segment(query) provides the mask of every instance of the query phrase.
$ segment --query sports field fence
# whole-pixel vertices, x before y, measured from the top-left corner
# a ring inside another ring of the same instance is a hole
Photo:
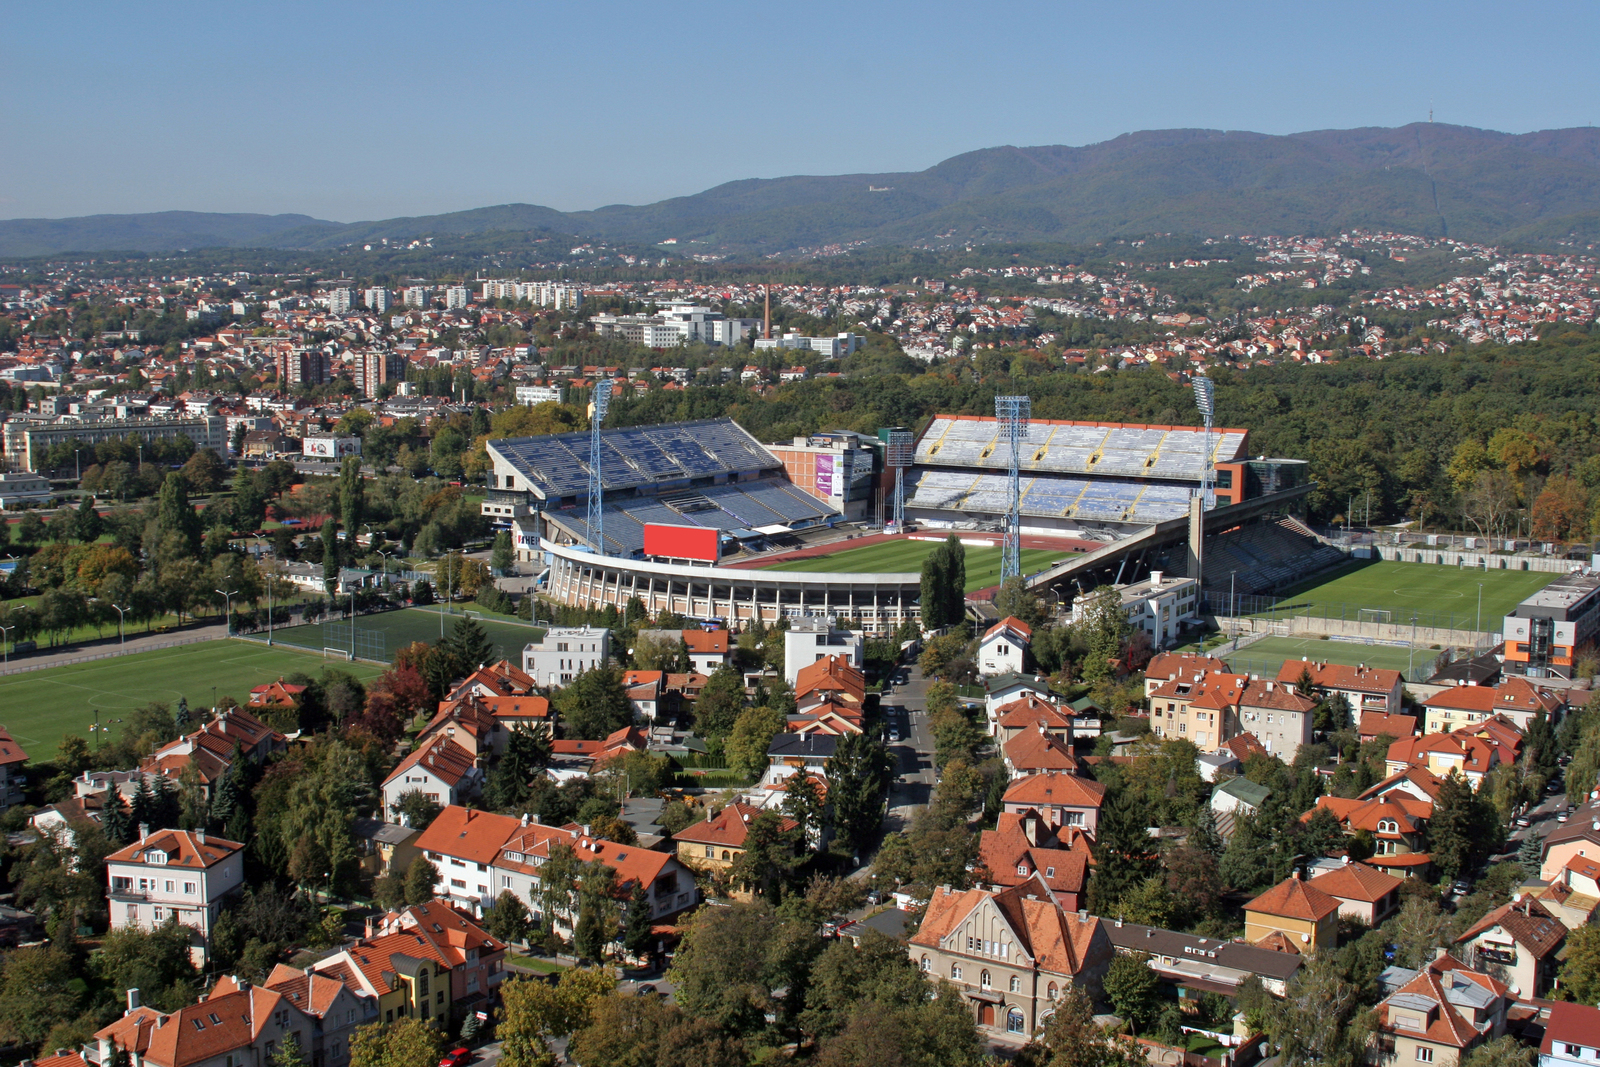
[[[1413,609],[1384,609],[1346,602],[1308,602],[1301,598],[1245,594],[1209,593],[1205,605],[1220,630],[1231,635],[1263,634],[1286,637],[1310,635],[1365,639],[1386,643],[1465,647],[1484,652],[1500,640],[1500,632],[1481,628],[1483,621],[1475,610],[1448,612]],[[1487,620],[1492,627],[1496,619]]]

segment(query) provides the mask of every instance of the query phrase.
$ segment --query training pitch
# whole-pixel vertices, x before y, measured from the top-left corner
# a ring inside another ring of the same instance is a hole
[[[252,688],[296,672],[314,676],[327,664],[367,682],[383,670],[376,665],[330,661],[300,650],[269,648],[242,640],[216,640],[0,677],[0,722],[37,762],[53,758],[62,737],[73,733],[94,743],[95,710],[109,740],[120,731],[119,719],[134,708],[157,701],[175,705],[181,696],[194,709],[211,706],[214,699],[227,696],[244,705]]]
[[[894,540],[861,547],[842,549],[836,553],[776,563],[765,569],[810,572],[845,573],[919,573],[925,558],[941,544],[936,541]],[[966,582],[964,591],[968,593],[999,585],[1002,550],[997,547],[965,547]],[[1021,556],[1023,574],[1032,574],[1069,555],[1062,551],[1023,548]]]
[[[453,614],[430,608],[408,608],[359,616],[356,621],[358,634],[367,631],[381,632],[384,639],[384,661],[391,661],[400,649],[416,641],[435,643],[441,638],[441,623],[446,637],[466,612],[458,606]],[[543,636],[544,628],[474,610],[469,613],[482,626],[495,648],[495,659],[506,659],[520,667],[525,646]],[[275,629],[273,643],[290,645],[319,652],[325,647],[347,647],[349,639],[347,625],[342,619],[329,619],[322,622]],[[265,633],[257,633],[251,639],[265,641]],[[333,631],[342,630],[343,636],[330,632],[329,622],[334,623]],[[358,647],[357,656],[365,658],[364,650]]]
[[[1290,589],[1272,611],[1254,610],[1258,616],[1309,615],[1332,619],[1380,621],[1402,628],[1411,624],[1415,615],[1417,625],[1466,630],[1499,630],[1502,621],[1521,601],[1558,577],[1557,573],[1465,568],[1434,564],[1387,561],[1357,561],[1331,578],[1317,578]],[[1241,608],[1248,613],[1260,605],[1241,597]],[[1478,607],[1479,582],[1482,586],[1481,616]],[[1222,590],[1221,604],[1226,605],[1226,588]],[[1372,611],[1389,612],[1386,619]]]
[[[1237,673],[1258,675],[1263,678],[1275,678],[1284,661],[1305,659],[1352,666],[1364,664],[1369,667],[1398,670],[1404,674],[1409,667],[1421,667],[1429,672],[1440,650],[1418,646],[1413,653],[1409,648],[1390,645],[1369,645],[1348,641],[1315,638],[1267,637],[1234,651],[1229,643],[1210,649],[1209,655],[1222,659]]]

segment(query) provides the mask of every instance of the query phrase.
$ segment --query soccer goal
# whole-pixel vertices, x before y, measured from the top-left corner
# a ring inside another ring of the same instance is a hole
[[[1387,609],[1367,608],[1359,608],[1358,613],[1358,621],[1385,624],[1391,623],[1391,611]]]
[[[325,660],[331,657],[340,659],[349,662],[354,658],[350,651],[346,648],[335,648],[324,646],[322,650]]]

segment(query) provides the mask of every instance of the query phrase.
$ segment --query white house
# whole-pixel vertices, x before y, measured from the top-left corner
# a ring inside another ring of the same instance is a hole
[[[405,794],[416,791],[442,807],[460,803],[480,792],[483,781],[483,772],[472,753],[452,739],[447,733],[441,732],[425,742],[401,761],[383,784],[382,790],[386,816],[392,816],[396,811],[396,806]]]
[[[1160,649],[1176,643],[1184,623],[1198,618],[1198,583],[1192,578],[1169,577],[1161,571],[1152,571],[1148,580],[1123,586],[1118,589],[1123,607],[1132,625],[1149,633],[1154,647]],[[1074,610],[1083,602],[1081,597]]]
[[[1023,670],[1027,651],[1031,642],[1031,626],[1012,616],[1008,616],[985,632],[978,645],[978,661],[979,673],[985,677],[1006,674],[1020,674]]]
[[[1539,1067],[1591,1067],[1600,1062],[1600,1008],[1571,1003],[1556,1003],[1551,1005],[1547,1023],[1539,1050]]]
[[[826,763],[835,753],[838,737],[825,734],[784,732],[777,734],[769,747],[769,767],[764,780],[766,785],[784,786],[797,769],[826,778]]]
[[[681,641],[687,648],[690,670],[695,673],[710,675],[730,661],[731,645],[730,636],[727,630],[641,630],[638,635],[641,640],[647,637],[669,644],[676,644]]]
[[[151,930],[172,919],[195,930],[191,951],[198,963],[204,960],[207,943],[225,897],[243,887],[243,844],[210,837],[203,831],[163,830],[151,833],[141,825],[140,839],[107,857],[108,893],[112,929],[131,927]]]
[[[784,678],[793,687],[801,668],[831,655],[843,655],[851,665],[859,669],[864,667],[865,638],[861,632],[834,629],[829,620],[821,618],[805,618],[793,622],[785,635],[785,657]]]
[[[524,649],[523,670],[539,684],[548,686],[567,685],[583,672],[607,664],[611,635],[609,629],[584,627],[551,627],[541,641],[529,643]]]

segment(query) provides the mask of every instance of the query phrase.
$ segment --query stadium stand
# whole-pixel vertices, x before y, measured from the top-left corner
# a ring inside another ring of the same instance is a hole
[[[1321,542],[1300,521],[1291,518],[1270,522],[1257,522],[1207,537],[1205,543],[1205,587],[1226,592],[1232,579],[1235,593],[1244,594],[1268,593],[1345,562],[1347,558],[1339,550]],[[1187,576],[1186,560],[1181,553],[1172,553],[1165,565],[1166,571],[1176,576]]]
[[[1096,423],[1037,422],[1031,426],[1022,461],[1024,470],[1108,475],[1137,478],[1199,479],[1204,466],[1206,442],[1202,429]],[[915,459],[917,466],[964,467],[1005,470],[1010,456],[999,440],[995,420],[975,417],[937,416],[918,442]],[[1232,461],[1240,456],[1246,438],[1242,431],[1224,429],[1213,432],[1211,444],[1215,462]]]
[[[776,470],[782,464],[730,418],[602,431],[602,483],[608,492],[692,482]],[[539,437],[491,440],[488,444],[491,454],[513,469],[535,494],[545,501],[585,494],[590,470],[590,436],[587,431]]]
[[[603,520],[607,554],[628,557],[643,553],[645,523],[713,528],[723,532],[817,521],[834,513],[826,503],[774,478],[758,481],[678,491],[651,497],[631,497],[605,502]],[[585,509],[574,504],[544,512],[547,521],[562,528],[573,538],[592,544]]]
[[[1046,475],[1031,475],[1023,479],[1022,513],[1031,516],[1151,524],[1185,515],[1190,493],[1187,487],[1098,478],[1070,478]],[[1009,480],[1005,475],[923,469],[913,471],[908,480],[907,507],[991,515],[1005,512],[1009,499]]]

